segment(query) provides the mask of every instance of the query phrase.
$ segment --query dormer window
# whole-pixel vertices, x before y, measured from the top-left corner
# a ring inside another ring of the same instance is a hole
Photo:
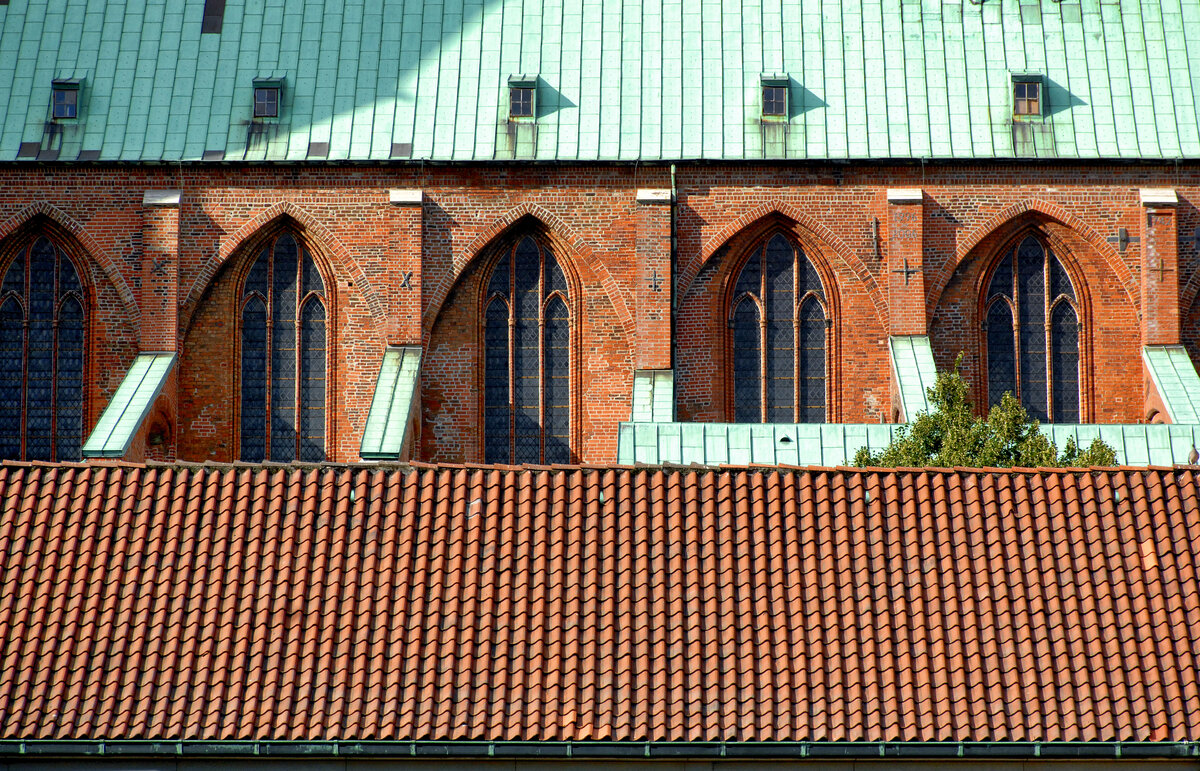
[[[764,119],[786,119],[788,115],[788,103],[789,81],[787,75],[764,75],[761,80],[762,94],[762,109],[761,114]]]
[[[77,118],[80,84],[78,80],[55,80],[52,84],[52,116],[53,120],[73,119]]]
[[[254,82],[254,118],[279,118],[283,78],[257,78]]]
[[[1040,76],[1013,76],[1013,117],[1039,117],[1043,115],[1044,105],[1042,82]]]
[[[536,115],[536,76],[524,75],[514,75],[509,78],[510,113],[509,119],[534,119]]]

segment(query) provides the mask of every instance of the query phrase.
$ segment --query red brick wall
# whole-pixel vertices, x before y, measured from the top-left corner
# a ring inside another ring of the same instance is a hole
[[[584,462],[614,460],[617,422],[627,418],[635,362],[662,358],[657,309],[673,301],[678,415],[683,420],[727,420],[726,328],[723,287],[740,258],[769,227],[787,229],[822,268],[835,318],[830,334],[830,419],[850,422],[887,420],[891,412],[886,336],[890,325],[887,187],[922,188],[925,311],[939,366],[948,366],[963,349],[966,374],[978,383],[978,282],[998,251],[1023,228],[1038,228],[1070,266],[1085,301],[1084,419],[1133,422],[1144,416],[1140,369],[1140,242],[1130,243],[1123,254],[1108,240],[1123,226],[1134,237],[1142,233],[1139,187],[1174,187],[1182,200],[1177,210],[1182,338],[1200,355],[1195,201],[1200,201],[1200,169],[1193,167],[1001,164],[901,166],[834,164],[771,165],[678,164],[675,215],[677,250],[672,292],[653,293],[637,256],[663,241],[656,213],[635,202],[636,189],[670,187],[665,166],[386,167],[224,166],[146,167],[10,164],[0,169],[0,236],[6,255],[33,219],[51,223],[75,255],[83,256],[91,289],[88,421],[94,423],[139,347],[141,321],[154,315],[137,307],[144,275],[142,193],[147,189],[180,188],[178,278],[180,369],[174,447],[155,451],[189,460],[234,458],[236,443],[236,285],[249,249],[268,227],[293,227],[321,258],[332,297],[328,453],[334,460],[355,461],[384,344],[413,337],[411,320],[398,324],[392,316],[418,306],[425,345],[419,454],[431,460],[479,460],[479,272],[495,240],[527,227],[539,227],[576,278],[573,395],[576,454]],[[389,204],[388,188],[421,188],[426,202],[418,211]],[[638,345],[639,329],[659,332]],[[398,278],[413,270],[410,290]]]

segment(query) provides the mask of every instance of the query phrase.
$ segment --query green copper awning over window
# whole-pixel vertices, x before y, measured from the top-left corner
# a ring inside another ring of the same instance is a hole
[[[1172,423],[1200,423],[1200,376],[1183,345],[1147,346],[1142,349],[1143,359],[1161,398]]]
[[[417,346],[390,347],[385,350],[361,445],[360,456],[366,460],[399,460],[408,430],[420,365],[421,349]]]
[[[894,336],[889,338],[892,370],[898,384],[903,412],[902,419],[908,421],[914,420],[919,412],[929,411],[930,407],[927,397],[927,390],[935,384],[937,373],[929,337],[922,335]]]
[[[668,422],[674,419],[673,370],[636,370],[634,374],[632,413],[631,420],[635,422]]]
[[[119,458],[125,455],[132,440],[162,389],[176,358],[175,353],[144,353],[137,356],[90,436],[82,449],[82,455],[86,458]]]

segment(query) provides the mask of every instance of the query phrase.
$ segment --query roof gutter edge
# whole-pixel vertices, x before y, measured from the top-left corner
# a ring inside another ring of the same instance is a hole
[[[95,759],[188,757],[201,758],[382,758],[569,759],[584,760],[621,758],[689,760],[795,759],[850,760],[907,758],[936,760],[993,758],[1062,760],[1079,759],[1173,759],[1200,758],[1200,742],[1087,741],[1073,742],[907,742],[903,741],[881,742],[706,742],[596,741],[586,742],[454,741],[301,741],[95,740],[0,740],[0,759],[27,758],[91,758]]]

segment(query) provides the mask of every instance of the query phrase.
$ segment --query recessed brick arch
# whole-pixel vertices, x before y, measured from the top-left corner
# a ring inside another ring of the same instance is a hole
[[[131,289],[111,256],[87,231],[83,225],[58,208],[45,201],[39,201],[25,207],[0,226],[0,242],[7,240],[10,236],[24,229],[39,218],[46,218],[64,230],[101,269],[118,293],[127,318],[136,339],[141,338],[140,319],[140,310]]]
[[[1031,219],[1048,218],[1073,231],[1098,253],[1113,271],[1131,303],[1138,305],[1140,293],[1132,272],[1113,246],[1082,219],[1058,205],[1036,199],[1027,199],[1000,210],[958,242],[954,259],[938,272],[931,275],[926,298],[928,308],[934,308],[954,273],[973,253],[980,244],[997,236],[1003,240],[1017,231],[1028,226]]]
[[[260,233],[278,221],[286,219],[292,221],[316,250],[328,258],[336,271],[350,277],[364,300],[377,329],[385,329],[386,317],[383,305],[365,273],[333,233],[308,212],[290,201],[279,201],[246,222],[227,238],[223,239],[216,255],[207,260],[188,292],[180,313],[180,328],[186,333],[196,308],[212,280],[227,261]]]
[[[725,225],[706,241],[697,259],[693,260],[681,269],[678,284],[680,297],[685,296],[704,265],[729,243],[746,232],[769,227],[782,219],[793,224],[801,241],[816,246],[830,265],[839,262],[855,276],[870,298],[878,320],[884,325],[888,314],[887,302],[873,275],[864,263],[835,233],[822,223],[788,203],[775,200],[756,206]]]
[[[427,338],[451,290],[474,260],[485,254],[492,243],[506,234],[524,220],[536,221],[545,231],[551,242],[567,249],[571,259],[597,277],[625,332],[627,339],[634,339],[636,332],[635,322],[626,304],[619,284],[582,238],[558,217],[535,204],[524,203],[503,214],[482,231],[464,248],[452,256],[451,272],[432,288],[423,321],[424,336]]]

